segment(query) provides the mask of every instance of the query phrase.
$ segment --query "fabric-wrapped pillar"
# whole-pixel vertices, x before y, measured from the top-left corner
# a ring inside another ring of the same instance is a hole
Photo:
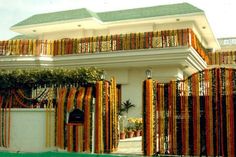
[[[156,83],[151,79],[148,79],[143,82],[143,133],[142,144],[142,148],[144,155],[148,155],[148,156],[152,155],[156,153],[156,102],[154,92]]]

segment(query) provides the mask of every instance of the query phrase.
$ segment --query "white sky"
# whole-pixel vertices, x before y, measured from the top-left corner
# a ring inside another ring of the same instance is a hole
[[[184,0],[186,1],[178,0],[0,0],[0,14],[1,18],[0,27],[0,40],[6,40],[13,37],[18,34],[11,31],[9,28],[13,25],[35,14],[50,12],[60,11],[73,9],[86,8],[90,10],[95,12],[99,12],[113,10],[117,10],[133,8],[152,6],[167,4],[176,3],[187,2],[205,11],[206,16],[214,33],[217,38],[224,37],[236,37],[236,24],[235,20],[236,14],[236,0]]]

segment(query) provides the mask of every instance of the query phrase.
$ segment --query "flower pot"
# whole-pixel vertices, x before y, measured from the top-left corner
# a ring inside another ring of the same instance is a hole
[[[120,139],[125,139],[126,133],[125,132],[121,132],[120,135]]]
[[[132,138],[134,136],[134,132],[132,131],[128,131],[128,138]]]
[[[140,136],[140,132],[142,132],[140,130],[136,130],[134,133],[135,138],[136,137]]]

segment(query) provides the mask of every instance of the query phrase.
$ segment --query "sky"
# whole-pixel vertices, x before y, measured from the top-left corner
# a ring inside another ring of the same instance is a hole
[[[235,19],[236,13],[236,0],[184,0],[186,1],[178,0],[0,0],[0,14],[1,18],[0,27],[0,40],[7,40],[19,34],[10,30],[10,27],[19,22],[35,14],[52,12],[83,8],[86,8],[92,11],[97,12],[135,8],[161,5],[168,4],[187,2],[195,6],[204,11],[212,30],[216,38],[231,37],[236,37],[236,23]]]

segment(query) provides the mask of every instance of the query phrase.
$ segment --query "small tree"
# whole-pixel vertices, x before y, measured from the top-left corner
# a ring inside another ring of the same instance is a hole
[[[136,106],[129,100],[131,99],[129,99],[123,102],[122,103],[120,107],[119,114],[120,115],[122,116],[124,112],[128,113],[131,107],[132,108]]]
[[[128,100],[127,100],[121,103],[119,110],[120,120],[120,132],[123,133],[124,131],[124,127],[125,123],[124,125],[124,121],[126,117],[127,116],[123,116],[124,113],[128,113],[130,109],[131,108],[135,107],[135,105],[131,103],[130,99]]]

